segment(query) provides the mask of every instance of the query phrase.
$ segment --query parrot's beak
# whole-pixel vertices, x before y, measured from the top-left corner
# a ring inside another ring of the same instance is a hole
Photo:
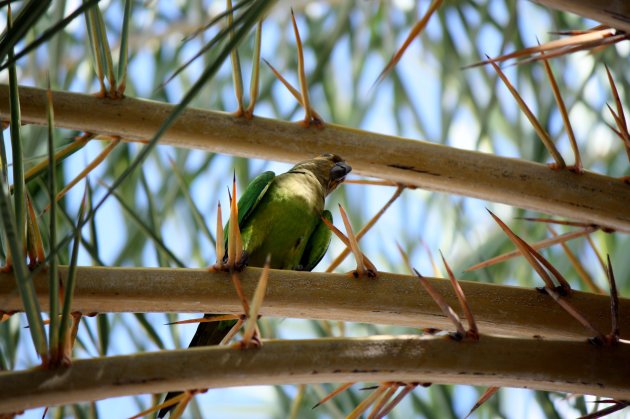
[[[329,183],[328,192],[329,193],[335,189],[338,185],[344,181],[346,175],[352,171],[352,167],[343,161],[339,161],[333,166],[330,171],[330,179]]]
[[[352,168],[351,166],[344,162],[337,162],[333,167],[331,170],[331,179],[334,180],[343,179],[347,174],[351,172]]]

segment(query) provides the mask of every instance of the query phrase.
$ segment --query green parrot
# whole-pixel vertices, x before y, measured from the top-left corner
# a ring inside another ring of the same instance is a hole
[[[311,271],[321,260],[328,248],[331,238],[331,232],[321,219],[323,217],[332,222],[332,214],[324,209],[325,197],[343,181],[352,168],[340,157],[333,154],[324,154],[312,159],[303,161],[297,164],[287,172],[277,176],[271,171],[263,172],[249,184],[238,202],[238,219],[247,266],[263,267],[268,254],[271,256],[270,268],[277,269]],[[189,347],[212,345],[218,345],[236,322],[234,321],[200,323]],[[163,418],[173,406],[159,410],[158,418]],[[178,392],[167,393],[165,401],[176,396]],[[207,313],[205,317],[216,316]]]

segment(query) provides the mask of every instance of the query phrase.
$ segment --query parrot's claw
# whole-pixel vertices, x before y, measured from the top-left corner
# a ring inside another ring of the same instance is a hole
[[[357,270],[354,270],[349,273],[353,278],[357,279],[365,277],[370,278],[375,278],[378,276],[378,272],[374,270],[370,269],[365,269],[362,273]]]
[[[241,258],[235,263],[235,270],[240,272],[241,271],[246,267],[249,259],[249,254],[247,251],[243,250]]]
[[[247,265],[249,258],[249,254],[244,250],[240,259],[235,263],[233,267],[228,263],[228,259],[226,255],[220,262],[217,262],[209,267],[207,271],[214,272],[230,272],[232,269],[238,272],[243,271]]]
[[[565,297],[569,295],[571,291],[570,289],[567,289],[561,286],[557,286],[552,289],[561,296]],[[536,287],[537,291],[543,294],[549,294],[546,288],[547,287]]]
[[[243,350],[244,349],[257,349],[262,348],[263,344],[260,338],[257,333],[247,342],[246,342],[242,340],[238,342],[237,342],[232,346],[235,348]]]
[[[228,272],[229,270],[228,266],[222,261],[214,264],[208,267],[208,271],[211,272]]]

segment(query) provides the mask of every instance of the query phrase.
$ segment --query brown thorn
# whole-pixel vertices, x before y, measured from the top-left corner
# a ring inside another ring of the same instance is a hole
[[[465,417],[464,419],[466,419],[471,416],[471,414],[487,401],[490,398],[501,388],[499,387],[488,387],[481,396],[469,412]]]
[[[187,406],[197,392],[197,391],[186,390],[183,394],[182,400],[177,404],[175,408],[170,414],[170,419],[177,419],[181,417]]]
[[[604,417],[630,406],[630,403],[627,401],[619,401],[615,400],[613,405],[587,415],[581,417],[578,419],[594,419]]]
[[[599,294],[603,294],[604,292],[592,279],[584,267],[580,262],[577,257],[571,250],[567,244],[563,240],[560,244],[579,277],[583,280],[586,285],[594,292]],[[546,226],[548,231],[552,234],[553,237],[558,237],[558,235],[551,225],[547,224]]]
[[[349,419],[356,419],[360,417],[364,412],[368,410],[371,405],[386,391],[388,387],[381,385],[375,390],[367,397],[358,404],[355,408],[346,418]]]
[[[303,48],[293,10],[291,7],[291,18],[295,36],[298,55],[298,76],[303,107],[305,111],[305,115],[303,123],[307,128],[314,120],[311,110],[311,107],[308,89],[308,85],[305,73],[305,69]]]
[[[392,181],[384,180],[359,179],[358,179],[348,179],[343,182],[346,184],[368,185],[381,186],[399,186],[400,184],[396,182]],[[405,185],[405,187],[410,187],[406,185]]]
[[[551,41],[544,44],[532,47],[528,47],[520,50],[497,57],[488,59],[465,67],[463,68],[471,68],[493,63],[498,63],[513,59],[531,55],[542,52],[548,52],[554,50],[565,48],[576,45],[581,45],[585,42],[604,39],[615,34],[616,30],[611,28],[603,27],[602,29],[585,33],[568,38]],[[551,58],[549,53],[547,58]]]
[[[395,408],[395,406],[399,404],[404,398],[406,396],[418,386],[412,383],[406,385],[403,389],[392,401],[379,412],[379,418],[385,417],[388,414]]]
[[[566,167],[564,160],[555,146],[549,135],[544,129],[537,118],[529,108],[518,92],[498,65],[494,62],[489,62],[510,92],[522,111],[525,115],[548,151],[554,159],[556,169],[562,169]]]
[[[209,317],[205,317],[183,320],[172,322],[167,323],[164,325],[180,325],[187,324],[202,323],[217,322],[227,320],[235,320],[240,318],[240,316],[232,314],[225,314],[227,315],[222,315]]]
[[[150,408],[138,413],[128,419],[139,419],[149,415],[162,409],[167,408],[176,404],[183,400],[186,396],[186,392],[183,392],[165,401],[164,402],[155,406],[150,407]]]
[[[603,343],[605,339],[602,333],[597,330],[586,318],[565,299],[553,289],[549,287],[545,287],[546,292],[569,314],[587,329],[594,335],[594,342],[599,342]]]
[[[347,215],[340,203],[339,208],[346,231],[350,247],[355,257],[357,264],[357,272],[360,277],[365,275],[370,276],[376,276],[377,272],[376,268],[372,263],[361,251],[356,237],[353,231]]]
[[[35,211],[30,194],[27,189],[24,194],[26,201],[27,215],[28,213],[27,224],[27,230],[28,238],[27,242],[29,257],[29,268],[33,269],[40,264],[45,262],[46,256],[40,230]]]
[[[512,242],[516,245],[520,253],[525,257],[529,264],[533,267],[543,280],[548,288],[555,288],[551,278],[541,265],[529,250],[524,241],[517,236],[503,221],[488,209],[486,209]]]
[[[585,228],[590,227],[596,229],[599,227],[591,223],[587,223],[575,221],[565,220],[559,220],[550,218],[534,217],[515,217],[518,219],[529,221],[560,225],[572,226]]]
[[[589,235],[585,237],[590,246],[598,260],[602,269],[606,274],[607,271],[607,267],[606,263],[597,248],[591,236]]]
[[[384,383],[380,385],[387,387],[386,390],[374,405],[367,419],[375,419],[381,417],[380,413],[383,409],[387,402],[389,402],[393,395],[395,394],[399,387],[397,383]]]
[[[235,220],[234,224],[235,252],[235,257],[234,266],[239,263],[242,259],[243,253],[243,248],[239,222],[237,196],[237,189],[235,173],[234,172],[233,181],[233,191],[234,197],[232,201],[233,202],[231,210],[231,219]]]
[[[234,91],[237,102],[238,110],[234,113],[237,118],[245,115],[243,100],[243,85],[242,74],[239,55],[238,54],[238,48],[234,47],[230,53],[230,57],[234,87]],[[226,10],[228,27],[230,28],[229,35],[232,41],[234,38],[233,13],[231,0],[226,0]]]
[[[245,117],[252,120],[254,109],[256,104],[259,91],[259,80],[260,58],[261,48],[262,28],[263,18],[257,23],[255,43],[254,56],[252,67],[252,72],[250,82],[250,94],[248,107],[245,111]]]
[[[55,198],[56,202],[62,199],[72,187],[74,187],[77,183],[83,179],[104,161],[105,159],[121,141],[119,137],[110,142],[99,154],[93,161],[89,164],[57,194]],[[50,208],[50,204],[43,210],[42,214],[47,212]]]
[[[467,301],[464,293],[459,283],[454,276],[452,271],[445,258],[443,254],[440,249],[440,254],[449,277],[452,286],[455,292],[461,307],[464,312],[468,322],[469,329],[466,335],[470,337],[474,340],[479,340],[479,334],[478,330],[473,314]]]
[[[605,63],[605,70],[606,68],[607,75],[613,96],[615,100],[617,111],[618,116],[621,122],[620,128],[624,131],[628,132],[628,127],[626,122],[622,103],[617,89],[616,84],[610,72],[609,68]]]
[[[609,283],[610,288],[611,306],[611,321],[612,325],[611,330],[611,334],[613,341],[618,341],[620,332],[619,325],[619,313],[618,296],[615,278],[610,258],[610,255],[607,255],[607,276]]]
[[[255,335],[258,316],[263,303],[264,298],[267,287],[269,273],[269,269],[271,261],[271,255],[268,254],[257,286],[252,299],[252,304],[251,304],[247,323],[243,332],[242,342],[244,347],[251,347],[252,339]]]
[[[573,46],[557,49],[546,54],[546,58],[549,59],[560,57],[582,51],[587,50],[591,50],[593,51],[599,48],[603,48],[609,45],[615,44],[622,41],[630,38],[627,34],[621,34],[598,39]],[[541,60],[541,56],[534,56],[524,59],[516,63],[516,65],[523,65],[539,61]]]
[[[396,241],[396,245],[407,268],[412,275],[413,273],[413,269],[410,263],[410,260],[408,255],[402,248],[400,244]]]
[[[324,223],[346,246],[350,246],[350,242],[348,238],[335,226],[329,221],[325,218],[320,216],[320,218]],[[368,260],[366,256],[362,254],[363,259],[364,263]],[[370,261],[369,263],[373,266],[373,265]]]
[[[574,154],[575,162],[573,167],[577,173],[582,173],[583,171],[579,148],[578,148],[574,133],[565,104],[552,71],[551,66],[546,58],[543,58],[543,63],[557,104],[562,117],[565,128]],[[545,52],[540,52],[543,57]]]
[[[351,382],[350,383],[346,383],[341,385],[341,386],[334,390],[325,397],[322,399],[311,408],[314,409],[328,401],[349,388],[355,383]]]
[[[225,345],[233,339],[234,337],[242,327],[244,323],[243,317],[240,317],[234,325],[222,340],[219,345]]]
[[[458,315],[454,311],[444,300],[437,290],[433,287],[429,281],[425,278],[414,268],[414,272],[417,276],[425,289],[440,308],[445,315],[456,327],[457,331],[462,337],[466,336],[466,332],[460,319]]]
[[[395,192],[392,196],[385,204],[368,222],[357,234],[356,237],[357,241],[361,239],[375,224],[385,212],[391,205],[401,194],[405,187],[399,184]],[[331,264],[326,270],[326,272],[331,272],[338,266],[343,262],[351,250],[348,246],[342,252]]]
[[[244,294],[239,276],[238,271],[232,270],[231,274],[231,278],[238,296],[240,300],[245,313],[249,313],[250,307],[246,297]]]
[[[421,239],[420,243],[427,253],[430,262],[432,267],[433,271],[435,277],[441,277],[442,275],[440,271],[439,267],[435,260],[435,259],[431,250],[425,241]]]
[[[285,86],[298,102],[301,106],[305,106],[301,95],[299,91],[292,86],[266,59],[265,58],[263,61],[268,66],[279,81]],[[311,115],[314,121],[318,121],[323,123],[323,119],[314,109],[310,108]]]
[[[222,266],[225,255],[225,244],[224,231],[222,221],[222,211],[220,202],[218,202],[217,213],[216,232],[216,265]]]
[[[427,11],[420,20],[416,23],[403,43],[403,44],[394,55],[386,66],[381,72],[377,78],[373,86],[374,86],[381,82],[400,60],[411,43],[424,29],[428,23],[431,17],[442,4],[443,0],[434,0],[429,7]]]

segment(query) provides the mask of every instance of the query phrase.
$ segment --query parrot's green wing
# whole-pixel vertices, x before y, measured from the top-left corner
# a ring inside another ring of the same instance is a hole
[[[308,241],[301,259],[301,263],[303,271],[311,271],[321,260],[325,254],[330,244],[332,232],[324,222],[321,219]],[[322,216],[332,224],[332,215],[329,210],[324,210]]]
[[[272,171],[266,171],[261,174],[251,181],[238,202],[239,222],[239,226],[242,226],[245,221],[246,221],[262,198],[267,191],[272,182],[275,177],[275,173]]]
[[[272,182],[275,177],[275,173],[272,171],[265,171],[250,182],[238,202],[238,217],[239,227],[242,227],[244,223],[248,218],[256,207],[267,191]],[[228,236],[226,233],[225,238],[226,254],[227,252]],[[224,231],[229,231],[229,220],[225,227]]]

